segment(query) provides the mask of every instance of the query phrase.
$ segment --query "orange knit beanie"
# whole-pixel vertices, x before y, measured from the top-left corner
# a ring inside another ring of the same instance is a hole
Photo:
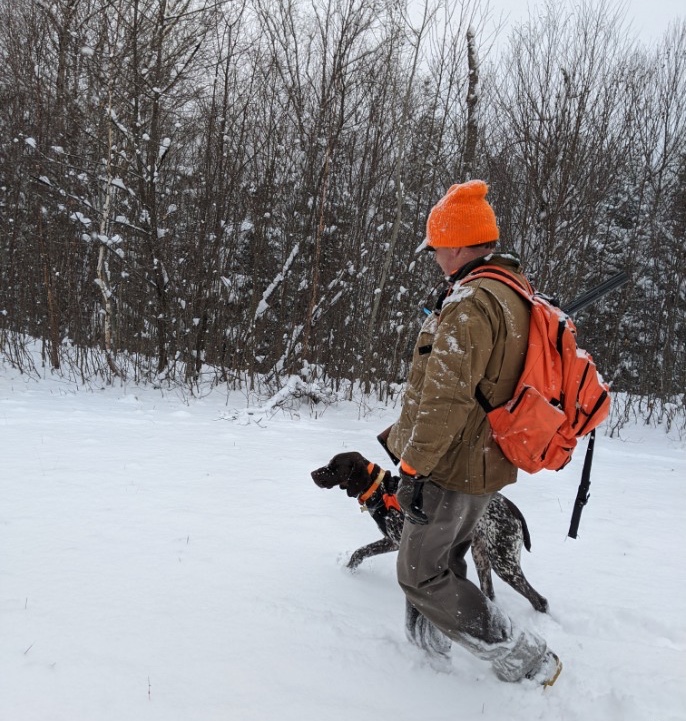
[[[426,246],[431,248],[471,246],[498,240],[499,233],[494,212],[486,198],[488,187],[483,180],[472,180],[464,183],[452,185],[444,196],[432,209],[428,217],[426,229]]]

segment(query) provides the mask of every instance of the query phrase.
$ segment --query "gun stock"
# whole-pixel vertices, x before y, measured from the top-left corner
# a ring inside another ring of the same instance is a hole
[[[390,450],[387,443],[388,437],[393,426],[391,425],[383,431],[377,436],[377,439],[384,449],[389,457],[392,461],[394,465],[398,465],[400,461]]]

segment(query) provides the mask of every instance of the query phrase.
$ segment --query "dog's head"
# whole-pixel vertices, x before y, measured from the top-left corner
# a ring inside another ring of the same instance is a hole
[[[348,452],[335,455],[328,464],[311,472],[311,476],[318,487],[327,489],[339,487],[346,491],[347,495],[351,497],[357,497],[369,488],[372,482],[368,469],[369,461],[357,452]]]

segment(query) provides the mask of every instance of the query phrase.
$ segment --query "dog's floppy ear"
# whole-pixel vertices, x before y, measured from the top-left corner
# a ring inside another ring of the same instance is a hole
[[[351,453],[346,459],[345,465],[347,470],[345,481],[340,484],[345,489],[348,496],[353,497],[357,497],[368,489],[372,481],[368,471],[369,462],[360,453]]]
[[[369,487],[372,481],[368,471],[369,461],[361,454],[356,451],[351,451],[347,453],[340,453],[332,458],[329,466],[336,469],[336,473],[340,479],[339,485],[351,498],[355,498],[366,491]]]

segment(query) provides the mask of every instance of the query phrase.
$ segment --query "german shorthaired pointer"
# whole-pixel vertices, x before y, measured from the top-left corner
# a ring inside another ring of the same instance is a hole
[[[346,491],[348,496],[356,498],[364,510],[368,510],[383,535],[381,539],[359,548],[351,556],[346,567],[356,569],[364,559],[398,549],[404,518],[394,494],[399,479],[370,462],[357,452],[348,452],[335,455],[327,465],[312,471],[311,476],[318,487],[327,489],[338,487]],[[495,493],[484,515],[474,529],[471,549],[482,592],[492,600],[495,596],[490,570],[530,601],[537,611],[544,612],[548,611],[548,601],[529,584],[522,571],[520,563],[522,545],[530,552],[530,537],[525,520],[518,507],[499,493]]]

